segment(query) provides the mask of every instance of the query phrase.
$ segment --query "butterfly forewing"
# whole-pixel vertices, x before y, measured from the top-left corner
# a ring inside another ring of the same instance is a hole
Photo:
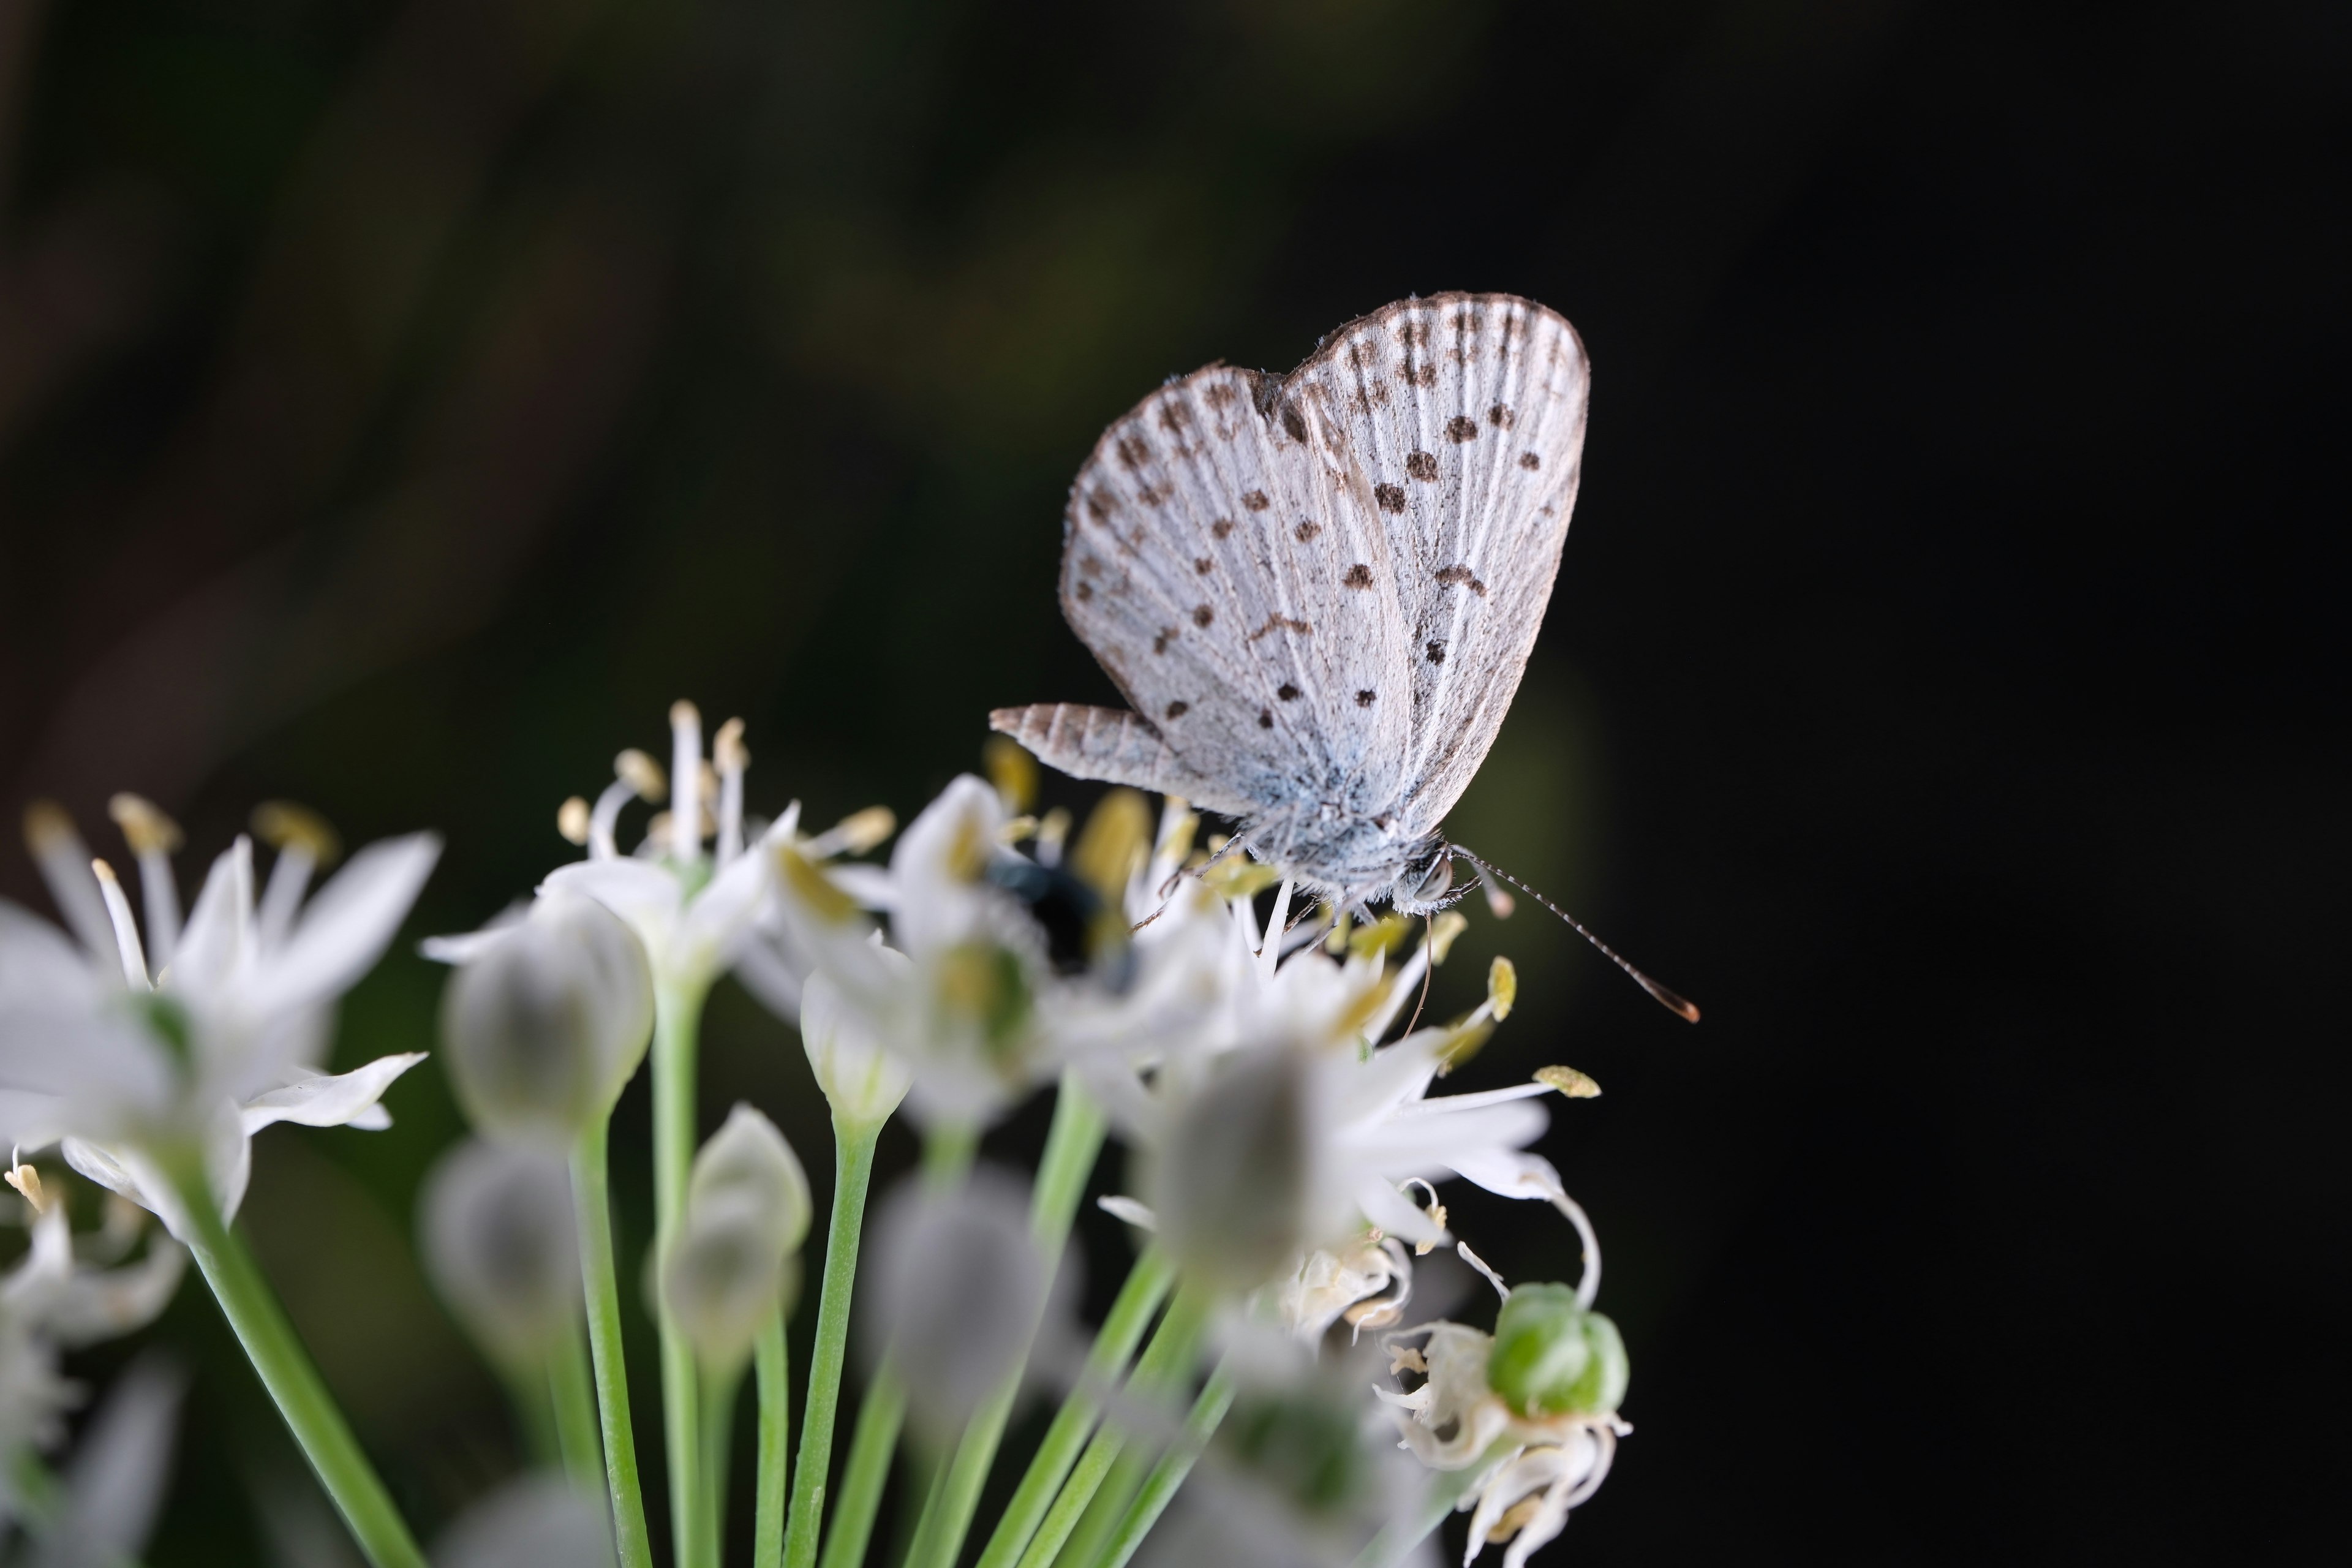
[[[1556,576],[1576,490],[1589,389],[1589,369],[1576,333],[1559,314],[1511,295],[1444,295],[1392,305],[1340,329],[1287,381],[1291,395],[1328,408],[1387,527],[1414,697],[1402,812],[1417,828],[1434,827],[1458,798],[1490,747],[1531,652]]]

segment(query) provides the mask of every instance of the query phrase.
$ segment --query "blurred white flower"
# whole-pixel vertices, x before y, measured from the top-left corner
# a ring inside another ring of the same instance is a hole
[[[425,1178],[419,1205],[423,1259],[436,1289],[487,1353],[510,1370],[537,1367],[580,1318],[583,1299],[569,1170],[562,1157],[545,1150],[493,1143],[477,1139],[463,1142],[444,1154]]]
[[[456,942],[428,944],[434,956],[458,956],[457,972],[444,994],[442,1021],[446,1061],[463,1106],[478,1131],[499,1140],[567,1152],[585,1129],[603,1121],[643,1058],[654,1026],[653,984],[643,945],[630,927],[600,902],[578,893],[551,889],[534,901],[526,915]]]
[[[257,900],[251,842],[243,837],[215,860],[184,929],[167,853],[177,831],[146,803],[121,795],[115,810],[142,868],[150,928],[144,939],[110,866],[90,859],[68,820],[52,805],[27,812],[27,840],[79,945],[26,912],[0,903],[0,1138],[29,1151],[60,1141],[75,1169],[161,1214],[176,1233],[184,1228],[175,1184],[202,1170],[224,1215],[233,1216],[244,1194],[253,1132],[276,1121],[379,1129],[390,1124],[380,1097],[422,1054],[391,1055],[342,1076],[318,1073],[335,1001],[375,963],[403,921],[438,855],[438,839],[422,833],[368,846],[305,903],[311,872],[332,855],[331,838],[314,819],[288,806],[264,807],[255,820],[278,847],[268,884]]]
[[[35,1166],[21,1164],[5,1173],[8,1183],[23,1194],[31,1226],[30,1247],[0,1283],[0,1524],[16,1511],[16,1461],[26,1449],[53,1447],[63,1436],[63,1415],[80,1403],[81,1389],[59,1373],[60,1352],[131,1333],[152,1321],[171,1300],[184,1271],[186,1253],[175,1243],[157,1236],[143,1259],[117,1268],[92,1265],[78,1258],[62,1195],[50,1190]],[[135,1223],[110,1238],[123,1250],[135,1243]]]
[[[32,1558],[33,1568],[115,1568],[136,1560],[145,1550],[165,1494],[176,1437],[179,1409],[186,1384],[184,1373],[150,1356],[136,1362],[115,1381],[83,1432],[66,1472],[62,1505],[56,1518],[38,1527],[39,1545]]]
[[[467,1510],[439,1539],[431,1558],[435,1568],[604,1568],[614,1561],[606,1504],[601,1497],[578,1489],[559,1475],[537,1475],[510,1482]]]
[[[803,1043],[815,1079],[835,1113],[849,1129],[872,1128],[887,1121],[907,1096],[912,1082],[912,1071],[901,1058],[883,1047],[866,1016],[845,1006],[836,984],[821,973],[809,975],[800,990],[800,1022]]]
[[[864,1348],[876,1363],[886,1352],[908,1387],[910,1415],[933,1440],[950,1440],[971,1415],[1018,1364],[1036,1334],[1054,1342],[1076,1285],[1075,1265],[1060,1268],[1042,1253],[1031,1231],[1027,1186],[1006,1173],[983,1166],[972,1171],[960,1187],[942,1192],[911,1177],[882,1205],[875,1228],[871,1285],[859,1292],[858,1305],[869,1322]]]
[[[706,1366],[724,1373],[740,1369],[771,1316],[789,1308],[797,1253],[809,1229],[813,1203],[805,1173],[788,1142],[766,1116],[740,1103],[696,1155],[688,1186],[682,1224],[663,1256],[661,1287],[667,1305]]]

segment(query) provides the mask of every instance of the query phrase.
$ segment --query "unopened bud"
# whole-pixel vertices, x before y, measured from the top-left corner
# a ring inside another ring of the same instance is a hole
[[[852,1127],[877,1127],[894,1112],[911,1087],[912,1074],[901,1059],[885,1048],[864,1018],[846,1007],[835,983],[821,972],[810,974],[803,985],[801,1005],[801,1033],[811,1069],[836,1117]]]
[[[802,1164],[774,1124],[751,1106],[739,1104],[695,1158],[679,1230],[664,1253],[661,1281],[665,1303],[706,1366],[731,1372],[742,1365],[770,1316],[787,1309],[795,1282],[795,1256],[808,1231],[812,1207],[809,1187]]]
[[[587,1127],[604,1116],[642,1058],[653,1026],[652,983],[644,948],[629,927],[602,905],[574,893],[552,892],[541,896],[526,918],[458,969],[444,996],[443,1030],[449,1065],[461,1102],[478,1131],[498,1140],[567,1149]]]
[[[876,1229],[874,1288],[859,1294],[874,1329],[866,1341],[876,1351],[886,1350],[909,1391],[910,1413],[919,1428],[935,1439],[951,1438],[971,1414],[1015,1370],[1046,1311],[1053,1272],[1030,1232],[1028,1194],[1022,1184],[1001,1173],[982,1168],[957,1189],[944,1192],[910,1181],[891,1196],[879,1215]]]
[[[1521,1286],[1513,1289],[1500,1309],[1488,1363],[1488,1384],[1518,1414],[1532,1418],[1573,1415],[1606,1415],[1618,1409],[1630,1377],[1630,1362],[1616,1326],[1604,1315],[1580,1308],[1571,1289],[1556,1283]]]
[[[540,1363],[581,1311],[582,1289],[570,1184],[565,1163],[553,1153],[470,1140],[444,1155],[426,1179],[420,1205],[423,1260],[436,1289],[488,1354],[506,1366],[525,1370]]]
[[[1307,1064],[1302,1053],[1285,1045],[1234,1051],[1218,1064],[1211,1082],[1179,1109],[1152,1162],[1150,1200],[1163,1241],[1187,1269],[1207,1280],[1237,1289],[1252,1289],[1272,1277],[1312,1242]]]

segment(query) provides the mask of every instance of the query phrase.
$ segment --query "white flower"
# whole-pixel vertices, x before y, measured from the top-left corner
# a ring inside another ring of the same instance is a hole
[[[1598,1266],[1589,1268],[1578,1292],[1555,1284],[1510,1289],[1488,1272],[1505,1300],[1495,1335],[1444,1321],[1388,1335],[1392,1374],[1410,1373],[1421,1381],[1410,1393],[1375,1387],[1376,1394],[1391,1408],[1406,1447],[1433,1470],[1472,1471],[1460,1507],[1472,1510],[1465,1565],[1490,1542],[1509,1541],[1503,1568],[1523,1568],[1530,1553],[1560,1534],[1570,1510],[1595,1493],[1607,1476],[1619,1438],[1633,1430],[1616,1414],[1626,1384],[1626,1361],[1613,1323],[1589,1310]],[[1465,1258],[1486,1269],[1465,1247]]]
[[[562,1476],[540,1475],[510,1482],[467,1510],[440,1538],[431,1557],[435,1568],[601,1568],[614,1560],[607,1508],[602,1497],[578,1489]]]
[[[803,1043],[814,1077],[837,1118],[849,1128],[872,1128],[886,1121],[906,1097],[913,1082],[911,1070],[901,1058],[883,1047],[865,1016],[845,1006],[835,983],[821,973],[810,974],[800,987],[800,1025]]]
[[[0,1525],[16,1506],[11,1487],[17,1457],[26,1447],[51,1447],[63,1436],[63,1415],[80,1402],[80,1387],[60,1375],[59,1352],[132,1332],[152,1321],[170,1301],[183,1274],[186,1255],[177,1244],[158,1237],[140,1262],[111,1268],[79,1260],[64,1205],[50,1194],[36,1167],[23,1163],[5,1173],[9,1184],[23,1194],[31,1222],[31,1245],[14,1268],[0,1279]],[[134,1244],[139,1226],[132,1209],[131,1223],[117,1226],[110,1215],[108,1241],[118,1257]]]
[[[569,1171],[562,1158],[546,1151],[468,1139],[444,1154],[425,1178],[419,1205],[423,1260],[437,1290],[488,1354],[509,1369],[536,1368],[577,1321],[582,1310],[583,1289]]]
[[[110,868],[88,857],[69,822],[52,806],[27,813],[27,838],[79,945],[26,912],[0,904],[0,1138],[29,1150],[60,1141],[76,1169],[162,1215],[177,1234],[184,1226],[175,1184],[201,1163],[224,1215],[234,1215],[247,1180],[251,1134],[278,1121],[377,1129],[390,1125],[380,1096],[421,1054],[387,1056],[343,1076],[318,1073],[335,1001],[381,956],[438,856],[438,839],[420,833],[367,847],[305,903],[311,871],[331,856],[331,838],[308,816],[280,805],[257,813],[257,824],[279,847],[268,883],[257,899],[251,842],[243,837],[215,860],[184,929],[167,855],[177,831],[146,803],[119,795],[115,811],[141,863],[150,924],[144,939]]]
[[[1212,1020],[1185,1050],[1089,1060],[1089,1081],[1126,1133],[1146,1150],[1154,1213],[1179,1249],[1233,1283],[1266,1280],[1290,1262],[1278,1303],[1299,1333],[1317,1334],[1351,1304],[1410,1281],[1382,1242],[1394,1236],[1425,1249],[1448,1238],[1432,1183],[1457,1175],[1507,1196],[1567,1202],[1554,1167],[1527,1148],[1549,1124],[1537,1096],[1593,1092],[1580,1074],[1548,1068],[1530,1083],[1465,1095],[1431,1096],[1437,1077],[1469,1055],[1512,1006],[1517,980],[1498,960],[1486,1002],[1467,1017],[1375,1047],[1420,985],[1444,932],[1392,967],[1385,954],[1407,928],[1399,921],[1359,931],[1343,959],[1326,952],[1319,930],[1286,933],[1287,886],[1262,930],[1250,910],[1252,874],[1234,877],[1223,924],[1224,991]],[[1207,919],[1193,894],[1187,921]],[[1417,1185],[1429,1196],[1418,1206],[1404,1194]],[[1339,1292],[1356,1283],[1364,1294],[1342,1300]]]
[[[165,1494],[186,1378],[181,1372],[150,1356],[134,1363],[110,1387],[78,1444],[64,1479],[64,1491],[55,1516],[37,1526],[41,1546],[32,1558],[32,1568],[74,1568],[133,1562],[144,1551]]]

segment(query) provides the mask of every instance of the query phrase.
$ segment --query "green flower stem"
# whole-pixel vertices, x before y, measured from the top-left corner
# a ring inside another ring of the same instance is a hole
[[[823,1517],[857,1254],[876,1145],[882,1124],[846,1124],[835,1118],[835,1167],[832,1207],[800,1449],[792,1485],[783,1560],[788,1568],[814,1568]]]
[[[1110,1385],[1122,1374],[1172,1281],[1172,1271],[1155,1247],[1138,1258],[1092,1346],[1084,1375],[1062,1405],[981,1556],[976,1568],[1013,1568],[1054,1500],[1101,1409],[1095,1389]]]
[[[698,1408],[703,1427],[699,1435],[700,1489],[693,1531],[694,1555],[689,1561],[692,1568],[719,1568],[722,1553],[722,1535],[732,1436],[732,1417],[742,1374],[740,1367],[726,1373],[705,1372],[700,1386]]]
[[[655,1035],[652,1042],[656,1205],[657,1257],[682,1224],[687,1186],[696,1145],[696,1069],[698,1022],[706,992],[701,988],[673,985],[657,990]],[[664,1301],[658,1309],[666,1448],[667,1458],[674,1553],[680,1563],[693,1564],[692,1534],[702,1489],[699,1479],[699,1425],[696,1413],[699,1378],[693,1349]]]
[[[561,1455],[560,1441],[548,1379],[548,1368],[539,1364],[519,1363],[500,1370],[522,1440],[526,1462],[536,1468],[556,1464]]]
[[[1485,1468],[1483,1461],[1459,1472],[1433,1475],[1430,1489],[1421,1507],[1401,1529],[1397,1523],[1385,1524],[1353,1561],[1349,1568],[1393,1568],[1442,1525]]]
[[[856,1568],[864,1560],[907,1409],[908,1392],[886,1356],[862,1402],[833,1526],[826,1538],[820,1568]],[[922,1163],[923,1181],[937,1191],[954,1187],[968,1173],[977,1152],[978,1131],[969,1124],[952,1122],[927,1131]],[[926,1485],[926,1512],[936,1487]]]
[[[549,1354],[548,1381],[554,1422],[564,1468],[576,1485],[593,1489],[603,1482],[604,1468],[588,1348],[578,1323],[568,1323]]]
[[[886,1362],[877,1373],[862,1403],[845,1468],[843,1486],[832,1529],[827,1535],[820,1568],[856,1568],[863,1563],[892,1457],[907,1408],[907,1391],[893,1367]]]
[[[606,1124],[600,1120],[583,1133],[572,1160],[575,1206],[587,1306],[588,1335],[601,1419],[605,1476],[611,1497],[620,1568],[652,1568],[652,1553],[640,1489],[623,1345],[620,1306],[610,1219]]]
[[[1118,1426],[1107,1423],[1093,1436],[1019,1562],[1019,1568],[1045,1568],[1057,1560],[1125,1451],[1127,1436]],[[1207,1318],[1208,1299],[1191,1289],[1180,1289],[1139,1361],[1129,1386],[1136,1394],[1147,1396],[1183,1383]],[[1122,1505],[1131,1481],[1110,1488]]]
[[[357,1543],[373,1568],[425,1568],[426,1560],[356,1440],[278,1301],[237,1233],[223,1220],[200,1176],[184,1185],[182,1194],[193,1235],[185,1238],[234,1331]]]
[[[1025,1367],[1024,1359],[968,1423],[933,1506],[928,1502],[906,1568],[954,1568],[1018,1394]],[[1032,1229],[1042,1257],[1057,1266],[1083,1193],[1105,1139],[1106,1121],[1073,1073],[1065,1073],[1058,1090],[1055,1115],[1033,1193]]]
[[[1232,1405],[1235,1384],[1228,1365],[1220,1365],[1198,1397],[1176,1444],[1161,1458],[1143,1484],[1142,1489],[1122,1517],[1106,1552],[1097,1558],[1097,1568],[1125,1568],[1185,1479]]]
[[[781,1568],[783,1552],[789,1456],[790,1415],[789,1355],[783,1311],[779,1308],[762,1330],[755,1352],[758,1410],[758,1452],[753,1568]]]

